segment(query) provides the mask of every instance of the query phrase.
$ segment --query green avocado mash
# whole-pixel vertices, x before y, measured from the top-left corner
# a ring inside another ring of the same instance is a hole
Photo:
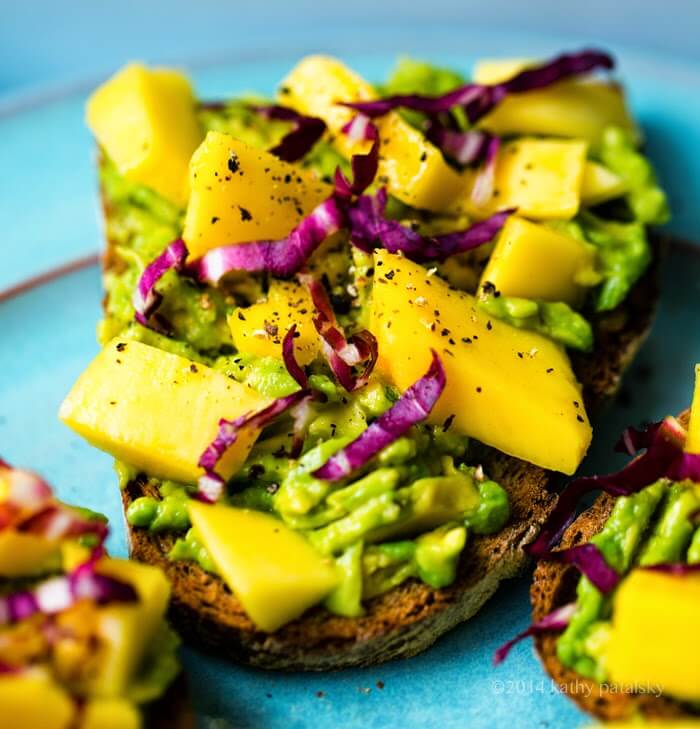
[[[700,507],[700,492],[686,483],[677,483],[661,480],[636,494],[618,499],[603,529],[590,540],[601,550],[608,564],[624,575],[635,565],[651,565],[665,562],[686,561],[692,563],[699,562],[700,529],[693,525],[691,517]],[[557,642],[557,653],[562,663],[582,675],[603,683],[606,679],[605,642],[608,634],[612,599],[600,592],[583,576],[577,586],[576,612]]]
[[[344,580],[326,600],[326,608],[341,615],[361,615],[363,601],[413,577],[440,588],[454,581],[459,558],[468,549],[469,535],[498,532],[509,519],[508,494],[476,466],[473,445],[448,427],[417,426],[382,451],[350,480],[339,485],[313,478],[312,472],[360,433],[397,400],[399,393],[375,376],[361,391],[349,394],[336,384],[325,365],[316,360],[310,367],[310,387],[326,396],[324,402],[314,402],[301,457],[291,458],[291,421],[282,420],[264,431],[240,471],[231,479],[229,503],[269,512],[303,534],[322,553],[334,559]],[[268,275],[230,276],[216,289],[168,271],[158,284],[163,300],[158,313],[168,325],[160,334],[135,323],[131,296],[143,269],[181,232],[184,213],[150,190],[126,181],[104,155],[100,167],[100,181],[109,210],[107,229],[113,260],[105,276],[106,312],[98,333],[101,343],[117,335],[144,342],[215,368],[272,399],[287,395],[299,388],[280,360],[236,352],[226,319],[231,313],[265,298],[270,283]],[[651,260],[643,224],[663,221],[665,202],[647,162],[627,139],[611,129],[595,154],[598,159],[627,181],[626,218],[610,220],[604,212],[583,211],[573,222],[554,224],[594,244],[599,252],[598,268],[602,282],[579,313],[561,302],[485,297],[480,304],[493,316],[539,332],[574,349],[589,350],[594,340],[588,312],[617,307]],[[309,269],[324,278],[341,325],[354,329],[367,325],[373,272],[373,258],[338,235],[320,247],[309,261]],[[212,573],[215,565],[187,516],[190,486],[165,481],[158,484],[159,498],[136,498],[126,513],[130,525],[177,536],[170,558],[193,560]],[[200,108],[199,117],[203,129],[226,132],[255,147],[269,150],[289,129],[288,123],[267,120],[248,106],[263,100],[248,98]],[[459,73],[404,58],[380,91],[384,93],[442,93],[465,82]],[[415,210],[390,197],[386,214],[428,234],[465,228],[467,220]],[[327,141],[321,140],[301,163],[329,182],[337,166],[349,173],[348,164]],[[452,284],[475,294],[484,257],[465,255],[457,262],[463,270],[450,272],[448,263],[438,269]],[[116,467],[123,487],[137,475],[126,463]],[[405,113],[410,123],[422,129],[422,115]],[[572,660],[584,659],[578,637]],[[458,110],[453,121],[465,128],[466,120]],[[700,538],[693,549],[700,554]]]

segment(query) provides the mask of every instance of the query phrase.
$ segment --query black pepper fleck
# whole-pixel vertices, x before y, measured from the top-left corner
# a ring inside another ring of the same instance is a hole
[[[239,159],[235,153],[231,152],[228,161],[227,166],[231,173],[235,173],[239,170],[240,166]]]

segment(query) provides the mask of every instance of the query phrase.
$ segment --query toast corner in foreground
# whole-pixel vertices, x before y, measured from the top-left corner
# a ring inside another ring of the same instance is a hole
[[[569,697],[583,710],[605,721],[621,720],[639,716],[649,719],[676,719],[694,716],[682,703],[666,696],[621,691],[613,685],[601,684],[580,675],[560,662],[555,651],[559,634],[543,634],[535,637],[535,649],[546,671],[562,692]],[[573,598],[580,575],[575,567],[554,562],[540,562],[535,571],[530,593],[534,621],[539,620],[556,608],[569,602]],[[601,494],[591,507],[581,514],[565,532],[561,544],[564,549],[588,542],[590,538],[601,530],[611,512],[616,499],[606,494]],[[678,417],[684,426],[688,425],[689,414],[687,410]]]

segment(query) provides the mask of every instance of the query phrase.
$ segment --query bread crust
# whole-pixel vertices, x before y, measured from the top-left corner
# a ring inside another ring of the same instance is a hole
[[[603,685],[581,676],[561,663],[556,654],[557,633],[535,636],[535,646],[544,668],[560,689],[583,710],[605,721],[624,720],[640,715],[646,718],[672,718],[699,717],[688,706],[668,697],[615,690],[614,686]],[[539,620],[554,609],[575,599],[575,590],[580,574],[574,567],[553,562],[540,562],[534,573],[530,594],[533,611],[533,621]],[[616,499],[606,494],[601,494],[589,509],[583,512],[564,533],[561,544],[565,548],[588,542],[590,538],[601,530],[610,514]],[[687,411],[679,417],[687,428],[688,416]]]
[[[474,615],[494,593],[501,581],[518,575],[529,561],[522,548],[532,540],[554,505],[554,489],[561,484],[561,476],[485,447],[482,462],[488,473],[508,490],[512,516],[504,529],[496,535],[470,537],[454,584],[438,590],[413,579],[367,602],[365,616],[345,619],[317,606],[272,635],[257,630],[221,579],[206,573],[193,562],[173,562],[166,557],[175,540],[172,535],[154,534],[127,526],[130,553],[133,559],[161,566],[174,586],[170,614],[174,627],[189,641],[232,660],[270,669],[319,671],[369,665],[414,655],[428,648],[438,637]],[[599,411],[616,393],[623,373],[649,332],[657,298],[657,276],[660,246],[655,244],[654,262],[621,307],[594,320],[597,345],[593,353],[574,357],[574,369],[584,388],[584,399],[589,412]],[[124,510],[136,497],[153,491],[144,477],[131,482],[122,494]],[[120,264],[109,239],[103,265],[107,271]],[[102,204],[106,220],[113,213],[103,193]]]

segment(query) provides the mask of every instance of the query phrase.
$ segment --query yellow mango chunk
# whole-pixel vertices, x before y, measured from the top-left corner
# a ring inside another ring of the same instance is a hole
[[[240,601],[250,618],[261,630],[272,632],[300,615],[310,607],[320,602],[337,584],[339,579],[332,562],[315,551],[302,535],[287,527],[284,523],[265,513],[219,505],[207,505],[192,500],[188,506],[191,520],[224,580]]]
[[[503,227],[491,256],[481,278],[481,286],[490,281],[502,295],[549,301],[561,301],[574,305],[579,303],[585,288],[579,283],[594,275],[595,249],[587,243],[553,230],[543,225],[530,222],[512,215]]]
[[[696,378],[694,395],[691,408],[690,420],[688,430],[685,450],[690,453],[700,453],[700,363],[695,368],[695,376]]]
[[[595,205],[620,196],[626,192],[627,186],[623,179],[602,164],[588,160],[584,168],[581,191],[581,204],[585,206]]]
[[[516,207],[519,214],[525,217],[539,219],[569,219],[575,216],[579,209],[584,168],[586,161],[586,144],[580,141],[522,138],[503,145],[497,159],[492,198],[477,208],[471,198],[473,183],[477,173],[473,169],[463,173],[467,183],[464,196],[451,206],[451,211],[457,213],[466,212],[476,217],[486,217],[499,210]]]
[[[61,563],[64,571],[69,572],[76,568],[88,560],[90,556],[90,549],[73,540],[63,541],[60,543],[61,559]]]
[[[480,59],[475,63],[472,75],[474,83],[488,85],[497,84],[508,80],[530,66],[537,65],[537,61],[533,59],[519,58],[500,58],[498,59]]]
[[[57,565],[60,555],[60,545],[55,541],[39,535],[19,532],[9,529],[0,531],[0,578],[11,578],[24,577],[42,573]]]
[[[314,306],[307,289],[293,282],[274,280],[271,285],[266,300],[245,308],[239,308],[229,316],[228,321],[235,347],[238,351],[249,354],[282,358],[282,340],[292,325],[296,324],[298,336],[295,340],[295,354],[300,364],[309,364],[320,352],[321,342],[313,322]]]
[[[188,164],[203,135],[196,114],[195,102],[191,86],[186,77],[176,71],[164,69],[151,70],[139,64],[131,64],[124,68],[94,92],[87,104],[87,122],[98,141],[115,164],[119,172],[130,180],[150,187],[177,205],[185,206],[188,195]]]
[[[429,366],[432,348],[439,354],[446,372],[446,388],[430,416],[430,422],[438,424],[453,416],[452,427],[506,453],[546,468],[570,474],[576,470],[589,446],[591,431],[581,397],[581,391],[564,350],[550,340],[530,331],[517,329],[501,321],[491,319],[480,310],[472,296],[449,288],[445,282],[406,258],[379,249],[375,254],[375,271],[369,328],[377,338],[379,346],[378,370],[403,391],[425,373]]]
[[[498,135],[525,134],[582,138],[592,145],[599,143],[605,128],[612,125],[621,127],[638,135],[638,130],[627,108],[623,92],[618,85],[583,77],[577,77],[563,80],[543,89],[509,95],[490,113],[479,122],[480,126]],[[475,65],[474,82],[484,84],[495,84],[508,80],[529,66],[537,65],[538,61],[522,59],[483,60]]]
[[[124,694],[138,669],[151,642],[163,620],[170,596],[170,584],[159,568],[126,560],[104,559],[99,562],[98,572],[133,586],[138,594],[138,602],[109,604],[98,609],[96,632],[100,641],[101,659],[99,670],[92,674],[82,689],[92,696],[111,698],[116,698]]]
[[[47,675],[40,671],[32,671],[31,673],[3,676],[0,680],[0,725],[5,729],[68,729],[73,726],[75,714],[75,705],[69,695]]]
[[[202,472],[197,463],[202,453],[214,438],[221,418],[233,419],[266,406],[267,401],[252,389],[206,366],[142,343],[115,339],[107,345],[79,378],[61,406],[59,416],[62,421],[97,447],[153,476],[194,484]],[[256,429],[243,429],[217,469],[224,478],[230,477],[244,461],[258,435]]]
[[[250,146],[224,133],[210,131],[192,157],[189,171],[191,191],[184,224],[183,238],[186,242],[192,258],[198,258],[209,250],[224,245],[261,240],[276,240],[286,237],[298,222],[331,194],[332,187],[318,180],[313,173],[279,159],[273,155]]]
[[[82,720],[80,724],[80,729],[142,729],[142,718],[140,710],[132,703],[124,699],[90,699],[84,707]]]
[[[643,570],[634,570],[623,582],[617,591],[614,602],[611,634],[607,648],[606,663],[611,681],[622,684],[655,686],[677,698],[690,701],[700,700],[700,672],[691,669],[697,662],[700,651],[700,624],[698,620],[698,607],[700,603],[700,575],[690,574],[683,577]]]
[[[386,185],[390,193],[408,205],[437,212],[445,209],[460,193],[464,185],[462,177],[446,163],[440,151],[425,139],[424,135],[402,119],[398,113],[392,112],[374,121],[378,128],[381,144],[377,181]],[[333,142],[340,153],[349,158],[354,153],[364,152],[370,147],[368,142],[353,143],[340,130],[356,113],[338,104],[343,101],[347,102],[369,100],[376,97],[374,87],[335,58],[323,56],[308,56],[295,67],[281,85],[280,102],[303,113],[323,118],[333,136]]]

